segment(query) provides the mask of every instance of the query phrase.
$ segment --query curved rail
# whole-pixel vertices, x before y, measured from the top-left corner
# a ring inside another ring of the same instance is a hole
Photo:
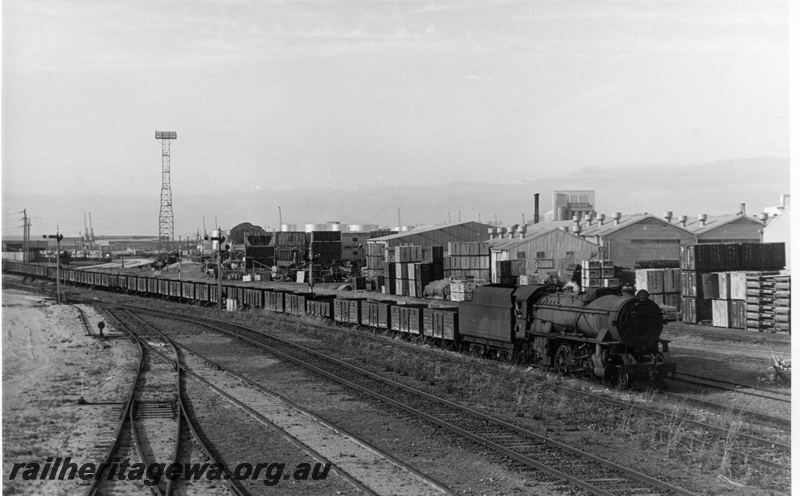
[[[237,330],[224,329],[204,321],[200,321],[183,316],[171,316],[171,318],[207,327],[243,340],[300,365],[319,374],[378,399],[490,448],[503,455],[595,494],[608,495],[620,486],[637,487],[644,485],[662,492],[685,495],[693,494],[683,488],[658,480],[632,469],[598,457],[544,436],[427,393],[390,380],[305,347],[239,324],[223,323]],[[539,459],[559,460],[570,458],[570,471],[574,473],[580,465],[585,472],[583,477],[575,476],[540,462]],[[311,356],[316,365],[275,348],[276,344]],[[340,369],[337,374],[321,368],[323,364],[332,364]],[[159,313],[150,309],[146,313]],[[251,332],[251,337],[242,335]],[[347,379],[341,376],[349,373]],[[264,340],[273,341],[269,345]],[[599,475],[597,467],[601,467]]]
[[[197,431],[196,427],[186,410],[183,398],[184,394],[183,381],[183,368],[177,365],[180,361],[179,349],[171,340],[155,337],[170,345],[174,358],[171,358],[156,350],[139,335],[125,324],[109,307],[104,309],[115,319],[121,329],[130,335],[141,347],[146,348],[149,352],[174,366],[176,371],[176,385],[178,414],[176,418],[176,441],[172,456],[171,463],[177,463],[181,447],[180,438],[182,422],[186,424],[194,440],[213,464],[219,463],[218,459],[213,455],[212,451],[203,440]],[[220,464],[224,469],[225,477],[223,477],[233,495],[240,496],[247,494],[236,479],[232,475],[227,466]],[[164,496],[171,496],[174,492],[174,482],[171,478],[167,478]],[[129,309],[124,311],[130,313]]]

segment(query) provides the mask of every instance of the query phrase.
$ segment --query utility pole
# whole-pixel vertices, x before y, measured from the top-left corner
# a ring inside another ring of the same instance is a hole
[[[178,259],[179,269],[178,267],[179,275],[179,280],[181,283],[181,295],[183,290],[182,283],[182,258],[181,241],[181,237],[179,234],[178,253]]]
[[[24,209],[22,213],[23,213],[23,263],[28,265],[29,261],[29,234],[30,222],[27,216],[26,209]]]
[[[218,264],[217,283],[217,289],[218,309],[223,310],[222,303],[221,283],[222,279],[222,244],[226,238],[222,236],[222,232],[218,226],[217,231],[217,236],[207,237],[206,235],[205,240],[211,240],[212,242],[217,241],[217,260]]]
[[[57,243],[56,271],[56,277],[57,287],[56,302],[57,304],[61,302],[60,283],[60,243],[63,238],[63,235],[59,234],[57,228],[57,234],[53,235],[43,235],[43,238],[48,239],[56,239]]]
[[[313,288],[314,281],[313,278],[313,230],[310,234],[309,253],[309,285],[311,294],[313,294],[314,289]]]

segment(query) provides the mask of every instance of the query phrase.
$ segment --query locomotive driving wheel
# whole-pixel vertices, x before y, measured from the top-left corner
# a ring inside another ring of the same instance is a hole
[[[558,349],[556,354],[555,361],[555,369],[558,374],[564,376],[570,373],[570,366],[572,359],[572,353],[570,349],[565,345],[561,345]]]

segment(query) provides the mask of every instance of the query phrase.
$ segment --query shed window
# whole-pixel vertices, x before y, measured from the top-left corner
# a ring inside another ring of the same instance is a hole
[[[632,239],[629,241],[633,244],[680,244],[680,239]]]
[[[355,256],[358,256],[358,251],[354,251],[351,253]]]
[[[517,259],[526,259],[526,253],[524,252],[518,252],[517,255]]]
[[[566,257],[568,258],[576,256],[574,251],[567,251],[565,254]]]
[[[545,252],[537,252],[536,257],[540,259],[545,258],[546,255]]]

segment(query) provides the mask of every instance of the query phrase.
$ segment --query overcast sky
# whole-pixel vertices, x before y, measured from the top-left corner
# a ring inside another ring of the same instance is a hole
[[[155,130],[175,130],[178,137],[172,144],[172,184],[176,236],[219,214],[229,225],[244,221],[277,224],[274,189],[296,192],[312,202],[316,192],[345,191],[324,205],[295,212],[291,222],[323,222],[339,216],[338,206],[357,204],[360,193],[443,187],[449,182],[520,183],[543,177],[567,177],[587,167],[647,169],[696,165],[701,178],[703,164],[759,157],[786,158],[788,178],[789,134],[789,34],[787,1],[609,1],[242,1],[6,0],[3,4],[2,115],[3,234],[21,234],[18,212],[25,208],[34,216],[34,231],[60,229],[73,236],[83,229],[83,212],[92,208],[93,219],[120,234],[157,234],[161,181],[161,147],[154,137]],[[342,222],[392,224],[399,207],[418,223],[442,222],[446,213],[413,218],[414,204],[372,205],[364,205],[364,217]],[[254,217],[227,209],[220,197],[258,197],[265,192]],[[207,195],[211,203],[205,211],[187,211],[185,198]],[[606,192],[603,211],[619,210],[612,197],[625,195],[623,180],[619,191]],[[121,200],[92,205],[74,201],[94,194]],[[502,188],[487,187],[487,193],[502,197]],[[693,215],[695,206],[680,200],[680,206]]]

